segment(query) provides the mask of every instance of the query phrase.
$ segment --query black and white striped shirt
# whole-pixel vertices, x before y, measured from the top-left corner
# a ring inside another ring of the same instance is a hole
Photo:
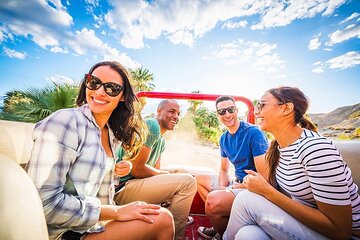
[[[317,208],[316,201],[334,205],[352,205],[353,221],[353,230],[360,230],[360,198],[358,193],[358,189],[351,176],[351,170],[343,160],[337,149],[333,143],[315,132],[305,129],[298,140],[294,143],[284,148],[279,148],[280,154],[279,164],[276,170],[276,179],[278,183],[293,199],[313,208]]]

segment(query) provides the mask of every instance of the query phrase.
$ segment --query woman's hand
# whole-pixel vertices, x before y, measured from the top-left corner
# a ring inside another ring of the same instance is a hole
[[[115,220],[119,221],[123,221],[140,220],[150,223],[154,222],[155,221],[148,216],[151,215],[159,215],[160,213],[160,206],[158,205],[152,204],[148,204],[144,202],[137,201],[131,203],[119,206],[117,206],[117,216]]]
[[[129,174],[132,168],[132,163],[129,161],[122,161],[120,162],[115,164],[115,174],[120,177],[121,177],[125,176]]]
[[[244,177],[243,181],[243,185],[250,191],[256,193],[260,195],[265,196],[266,194],[272,187],[266,180],[262,175],[252,170],[244,170],[248,175]]]

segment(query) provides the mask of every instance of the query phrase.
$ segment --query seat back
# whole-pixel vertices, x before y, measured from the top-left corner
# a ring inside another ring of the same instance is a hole
[[[0,120],[0,154],[4,155],[22,165],[24,165],[30,160],[30,156],[33,144],[32,138],[32,134],[34,126],[34,124],[28,123],[16,122]]]
[[[353,181],[356,183],[359,188],[358,191],[360,194],[360,141],[335,141],[334,143],[340,152],[344,160],[347,164],[351,170],[352,174]]]
[[[1,221],[0,228],[0,239],[23,240],[43,240],[48,239],[48,235],[46,223],[41,200],[38,194],[37,190],[27,174],[14,160],[0,154],[0,217]]]

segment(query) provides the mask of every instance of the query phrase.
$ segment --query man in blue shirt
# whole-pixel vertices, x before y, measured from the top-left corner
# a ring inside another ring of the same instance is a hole
[[[199,194],[205,203],[205,211],[213,226],[212,228],[198,227],[198,233],[203,237],[209,239],[213,238],[217,239],[222,235],[225,230],[230,215],[231,207],[236,195],[242,188],[241,183],[246,174],[243,170],[248,169],[256,171],[262,174],[267,178],[265,163],[265,154],[268,147],[268,142],[263,132],[257,127],[248,123],[243,122],[238,119],[238,110],[235,104],[235,100],[231,97],[227,96],[221,96],[216,101],[217,115],[219,119],[225,126],[228,130],[220,137],[221,161],[221,165],[219,175],[213,174],[200,174],[196,176]],[[229,174],[229,168],[231,162],[234,166],[235,170],[235,179],[230,179]]]

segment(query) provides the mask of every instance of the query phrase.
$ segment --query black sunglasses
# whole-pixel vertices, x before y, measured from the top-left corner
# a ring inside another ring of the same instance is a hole
[[[123,89],[124,87],[121,85],[116,83],[110,82],[103,83],[100,79],[90,74],[85,74],[85,76],[84,80],[86,88],[90,89],[91,90],[96,90],[103,86],[106,93],[107,94],[112,97],[115,97],[119,95]]]
[[[260,111],[267,105],[282,105],[285,103],[281,102],[278,102],[274,104],[275,103],[268,103],[259,101],[255,106],[255,109],[259,111]]]
[[[231,114],[235,112],[236,109],[235,106],[230,106],[232,107],[224,108],[217,109],[217,113],[220,115],[224,115],[226,114],[226,110],[227,111]]]

